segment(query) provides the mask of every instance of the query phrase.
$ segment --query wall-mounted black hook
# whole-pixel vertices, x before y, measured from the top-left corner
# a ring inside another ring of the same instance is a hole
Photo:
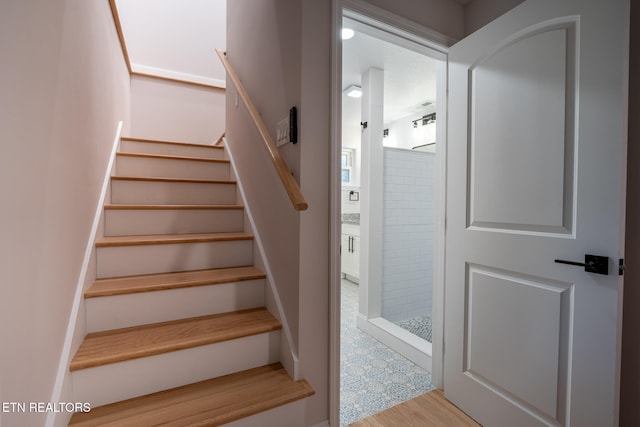
[[[368,125],[368,122],[360,122],[360,124],[362,127],[362,129],[366,129]]]

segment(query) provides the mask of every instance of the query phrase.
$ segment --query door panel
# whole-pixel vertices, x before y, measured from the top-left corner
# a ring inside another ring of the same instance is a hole
[[[483,266],[470,265],[467,271],[467,297],[468,303],[466,324],[467,330],[465,348],[466,359],[463,368],[466,374],[506,399],[518,402],[541,417],[555,418],[556,414],[566,412],[566,387],[562,387],[559,395],[559,383],[566,384],[567,350],[569,345],[568,322],[572,299],[572,285],[523,275],[513,272],[499,271]]]
[[[449,89],[448,110],[444,389],[446,397],[485,426],[614,426],[616,418],[618,298],[622,283],[615,266],[621,255],[626,129],[626,54],[628,35],[628,0],[528,0],[451,48],[449,55]],[[557,264],[554,259],[583,260],[586,253],[609,257],[609,276],[587,273],[580,267]]]
[[[554,22],[521,33],[494,52],[481,59],[469,68],[469,117],[471,128],[469,135],[470,170],[469,197],[470,215],[469,226],[567,233],[571,232],[573,192],[574,126],[566,126],[575,121],[573,93],[576,80],[573,64],[576,53],[575,44],[575,21],[569,18],[568,22]],[[496,122],[508,115],[512,119],[496,127]],[[509,158],[507,162],[492,162],[501,157]]]

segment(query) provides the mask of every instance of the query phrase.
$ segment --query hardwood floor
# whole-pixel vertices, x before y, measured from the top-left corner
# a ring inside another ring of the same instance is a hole
[[[399,426],[406,427],[477,427],[481,426],[445,398],[442,390],[435,390],[354,423],[348,427],[395,427]]]

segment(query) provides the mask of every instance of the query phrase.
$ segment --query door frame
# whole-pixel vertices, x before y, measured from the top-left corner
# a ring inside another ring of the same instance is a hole
[[[383,9],[360,0],[332,0],[332,25],[331,52],[332,58],[331,81],[331,127],[330,172],[330,287],[329,386],[329,420],[331,426],[339,426],[340,398],[340,322],[341,315],[340,276],[341,199],[340,158],[342,146],[342,42],[340,36],[343,14],[355,15],[365,24],[380,32],[432,50],[442,55],[443,66],[439,68],[437,78],[438,83],[437,94],[438,99],[437,114],[440,119],[436,121],[438,139],[441,144],[437,158],[436,174],[439,184],[435,190],[437,207],[436,218],[436,245],[434,261],[434,291],[432,365],[432,381],[435,386],[442,388],[443,384],[444,343],[443,329],[444,323],[444,271],[446,200],[446,159],[447,137],[446,133],[447,91],[447,57],[448,47],[459,41],[431,29],[417,24]]]

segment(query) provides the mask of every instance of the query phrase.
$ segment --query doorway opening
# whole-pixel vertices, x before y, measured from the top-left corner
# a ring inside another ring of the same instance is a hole
[[[342,27],[349,29],[342,42],[342,67],[340,174],[340,230],[341,244],[340,287],[340,424],[346,425],[429,391],[435,386],[431,375],[434,343],[438,352],[442,322],[436,319],[442,314],[443,227],[444,163],[444,106],[446,57],[444,53],[419,42],[398,35],[381,23],[349,10],[343,10]]]

